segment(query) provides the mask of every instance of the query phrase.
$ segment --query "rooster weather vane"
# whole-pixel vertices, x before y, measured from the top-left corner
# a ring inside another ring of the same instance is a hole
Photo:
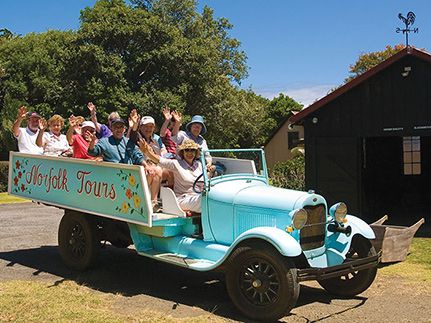
[[[415,15],[411,10],[409,13],[408,11],[407,17],[405,17],[400,13],[399,12],[398,17],[405,25],[405,29],[400,29],[398,26],[396,29],[396,33],[400,33],[401,32],[404,34],[406,34],[406,48],[408,45],[408,36],[409,32],[418,33],[418,28],[410,29],[409,30],[409,25],[413,25],[415,21]]]

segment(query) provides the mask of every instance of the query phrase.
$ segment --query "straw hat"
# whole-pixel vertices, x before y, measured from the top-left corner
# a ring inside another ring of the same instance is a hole
[[[184,159],[184,150],[187,149],[192,149],[196,150],[196,154],[195,159],[198,159],[200,156],[200,148],[196,142],[195,142],[191,139],[190,139],[186,141],[178,148],[178,154],[180,157],[180,158]]]

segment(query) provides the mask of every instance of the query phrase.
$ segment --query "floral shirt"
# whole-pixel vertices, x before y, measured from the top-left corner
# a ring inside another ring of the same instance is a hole
[[[68,152],[72,152],[72,150],[68,143],[66,136],[63,133],[58,136],[49,131],[49,132],[44,132],[42,141],[43,153],[45,155],[54,156],[58,156],[64,153]]]

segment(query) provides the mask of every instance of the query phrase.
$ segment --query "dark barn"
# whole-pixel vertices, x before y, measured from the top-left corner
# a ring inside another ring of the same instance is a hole
[[[316,102],[290,119],[291,124],[302,124],[304,128],[306,159],[306,189],[313,189],[324,196],[330,205],[339,201],[347,202],[349,213],[360,216],[369,223],[388,213],[389,219],[387,223],[409,225],[424,217],[427,224],[431,222],[430,204],[431,200],[430,186],[431,182],[431,54],[409,46],[395,55]]]

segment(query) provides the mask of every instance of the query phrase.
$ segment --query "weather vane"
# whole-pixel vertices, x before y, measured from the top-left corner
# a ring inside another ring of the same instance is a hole
[[[398,26],[396,29],[396,33],[400,33],[401,32],[404,34],[406,34],[406,48],[408,45],[408,36],[409,32],[418,33],[418,28],[410,29],[409,30],[409,25],[413,25],[415,21],[415,14],[411,11],[407,13],[407,18],[405,17],[400,13],[398,14],[398,18],[402,21],[403,21],[405,25],[405,29],[400,29]]]

